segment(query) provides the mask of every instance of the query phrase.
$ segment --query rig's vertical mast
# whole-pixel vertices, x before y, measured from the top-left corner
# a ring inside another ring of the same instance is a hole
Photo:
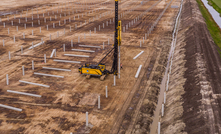
[[[115,31],[114,35],[115,33],[114,48],[114,58],[112,68],[112,70],[111,73],[112,71],[114,75],[117,75],[118,71],[118,0],[115,0]]]

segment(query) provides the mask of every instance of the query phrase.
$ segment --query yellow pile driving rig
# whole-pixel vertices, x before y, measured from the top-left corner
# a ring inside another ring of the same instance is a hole
[[[118,46],[122,45],[121,44],[121,21],[118,21],[118,0],[115,0],[115,31],[114,46],[100,62],[96,64],[92,64],[86,63],[86,64],[81,66],[79,69],[80,74],[85,75],[86,75],[86,78],[90,78],[90,76],[99,76],[101,80],[104,80],[106,76],[106,75],[111,74],[117,75],[118,73]],[[112,66],[111,71],[110,71],[106,69],[106,65],[103,63],[102,62],[113,50],[113,62]]]

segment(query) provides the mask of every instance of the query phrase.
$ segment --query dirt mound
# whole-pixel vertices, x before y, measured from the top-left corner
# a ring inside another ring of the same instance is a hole
[[[167,93],[167,100],[165,106],[165,115],[162,119],[162,130],[164,134],[182,133],[207,134],[221,133],[221,127],[220,118],[221,108],[218,104],[221,98],[216,96],[221,92],[220,79],[221,74],[220,72],[221,62],[218,51],[217,52],[218,47],[213,42],[204,20],[199,9],[196,0],[185,0],[184,3],[181,18],[181,23],[179,31],[178,38],[174,55],[172,70],[170,78],[169,86],[169,90]]]

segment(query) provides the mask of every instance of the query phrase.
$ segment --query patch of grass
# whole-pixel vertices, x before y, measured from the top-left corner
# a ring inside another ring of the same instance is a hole
[[[218,2],[214,2],[217,0],[208,0],[208,4],[212,6],[219,14],[220,12],[220,17],[221,15],[221,0],[219,0],[219,4]],[[217,5],[217,3],[218,3],[218,4]]]
[[[214,3],[221,8],[221,0],[213,0]]]
[[[199,8],[202,14],[205,19],[207,26],[208,29],[216,45],[221,49],[221,30],[214,20],[213,19],[212,17],[205,6],[204,5],[201,0],[196,0],[199,6]],[[218,50],[218,51],[221,55],[220,50]]]

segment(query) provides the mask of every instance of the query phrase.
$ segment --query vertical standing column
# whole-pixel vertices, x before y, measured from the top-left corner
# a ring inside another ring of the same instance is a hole
[[[71,47],[73,47],[73,40],[71,40]]]
[[[32,70],[34,70],[34,61],[32,59]]]
[[[86,112],[86,125],[88,128],[88,112]]]
[[[106,98],[108,98],[108,87],[106,85]]]
[[[46,54],[44,54],[44,61],[46,64]]]
[[[65,53],[65,44],[63,44],[63,50]]]
[[[164,116],[164,104],[162,104],[162,116]]]
[[[7,75],[6,73],[6,84],[9,85],[8,73]]]
[[[158,122],[158,134],[160,134],[160,122]]]

